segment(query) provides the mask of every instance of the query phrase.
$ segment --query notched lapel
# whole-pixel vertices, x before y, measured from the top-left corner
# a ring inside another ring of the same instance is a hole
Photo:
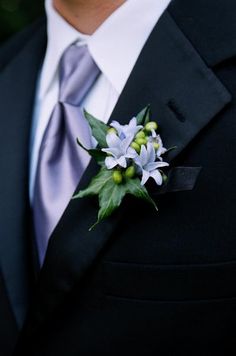
[[[122,122],[126,122],[150,102],[154,120],[158,121],[163,139],[166,147],[177,146],[177,150],[173,150],[169,158],[173,160],[187,145],[231,100],[231,95],[214,74],[206,65],[203,60],[166,11],[158,23],[146,44],[138,60],[114,111],[111,118]],[[49,245],[45,262],[41,274],[39,284],[28,325],[36,326],[44,320],[64,300],[65,296],[81,279],[96,260],[107,242],[111,238],[121,217],[119,212],[96,227],[92,232],[88,232],[89,226],[95,221],[98,207],[95,200],[91,198],[84,198],[70,203],[52,236]],[[93,161],[86,172],[77,190],[86,186],[90,179],[98,171]]]

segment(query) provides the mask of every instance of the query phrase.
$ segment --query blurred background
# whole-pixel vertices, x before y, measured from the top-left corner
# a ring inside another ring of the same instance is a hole
[[[44,0],[38,0],[34,1],[30,0],[0,0],[0,43],[8,39],[11,35],[20,30],[29,24],[42,15],[43,12]]]

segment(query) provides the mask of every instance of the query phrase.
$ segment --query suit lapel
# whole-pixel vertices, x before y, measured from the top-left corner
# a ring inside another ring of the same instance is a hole
[[[150,102],[153,113],[153,118],[159,122],[163,139],[167,147],[176,145],[177,149],[172,152],[170,159],[175,158],[188,144],[231,100],[230,94],[214,74],[206,65],[197,52],[180,30],[166,10],[146,44],[141,54],[113,113],[111,118],[125,123]],[[42,269],[35,300],[32,306],[31,314],[28,325],[36,326],[46,318],[64,299],[67,294],[84,277],[86,272],[96,260],[119,223],[120,215],[119,211],[110,218],[97,226],[92,232],[88,232],[88,227],[96,220],[97,208],[96,199],[83,199],[71,201],[50,240],[45,263]],[[78,190],[86,186],[97,171],[96,163],[91,162],[79,185]]]
[[[0,159],[0,185],[1,189],[0,210],[0,225],[1,229],[0,238],[0,267],[2,270],[7,290],[18,325],[22,325],[28,303],[29,283],[29,266],[26,262],[30,259],[27,250],[29,241],[27,241],[27,227],[29,226],[28,203],[28,151],[32,111],[36,81],[40,63],[43,57],[43,53],[46,39],[45,30],[34,33],[34,35],[24,48],[19,51],[18,53],[4,69],[0,76],[0,106],[1,110],[0,131],[1,148]]]

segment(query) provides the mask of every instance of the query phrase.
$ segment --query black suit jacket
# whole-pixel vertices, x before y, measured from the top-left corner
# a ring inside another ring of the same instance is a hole
[[[236,131],[236,5],[234,0],[173,0],[152,32],[131,74],[111,117],[124,123],[147,104],[151,104],[153,119],[158,121],[166,147],[177,146],[169,155],[171,167],[196,167],[192,170],[174,170],[172,183],[162,194],[150,186],[159,207],[158,215],[147,203],[128,197],[114,215],[88,233],[88,228],[96,220],[97,200],[92,198],[71,201],[63,216],[51,237],[44,265],[35,281],[28,195],[29,141],[36,81],[46,48],[45,20],[40,21],[4,45],[0,51],[0,197],[0,314],[0,352],[2,356],[9,355],[17,339],[14,355],[125,355],[236,355],[236,269],[235,192],[236,172],[235,167]],[[98,168],[92,161],[77,189],[85,187]]]

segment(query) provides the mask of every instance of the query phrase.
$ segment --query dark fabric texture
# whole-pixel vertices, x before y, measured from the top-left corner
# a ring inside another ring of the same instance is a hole
[[[1,356],[9,356],[11,355],[17,340],[18,333],[18,329],[7,296],[5,288],[3,279],[1,273],[0,274],[0,352]]]
[[[153,31],[140,56],[111,117],[124,123],[150,102],[154,121],[158,121],[166,147],[178,146],[167,155],[172,167],[170,185],[159,194],[150,183],[149,188],[159,206],[158,214],[150,205],[128,196],[117,212],[90,232],[89,228],[96,219],[98,206],[96,198],[72,200],[51,237],[45,261],[33,291],[34,295],[30,301],[27,296],[32,290],[25,261],[30,253],[26,241],[29,222],[26,218],[27,203],[28,147],[36,80],[45,51],[46,43],[44,20],[16,38],[0,50],[0,61],[2,68],[0,75],[0,184],[1,190],[0,213],[0,263],[5,285],[0,292],[6,302],[7,295],[19,327],[23,324],[14,355],[51,356],[130,355],[191,356],[236,355],[236,226],[235,222],[236,182],[235,158],[236,152],[236,1],[210,0],[173,0]],[[97,165],[91,162],[76,190],[85,187],[98,170]],[[5,316],[5,324],[11,323],[11,314]],[[16,337],[12,329],[12,340]]]

